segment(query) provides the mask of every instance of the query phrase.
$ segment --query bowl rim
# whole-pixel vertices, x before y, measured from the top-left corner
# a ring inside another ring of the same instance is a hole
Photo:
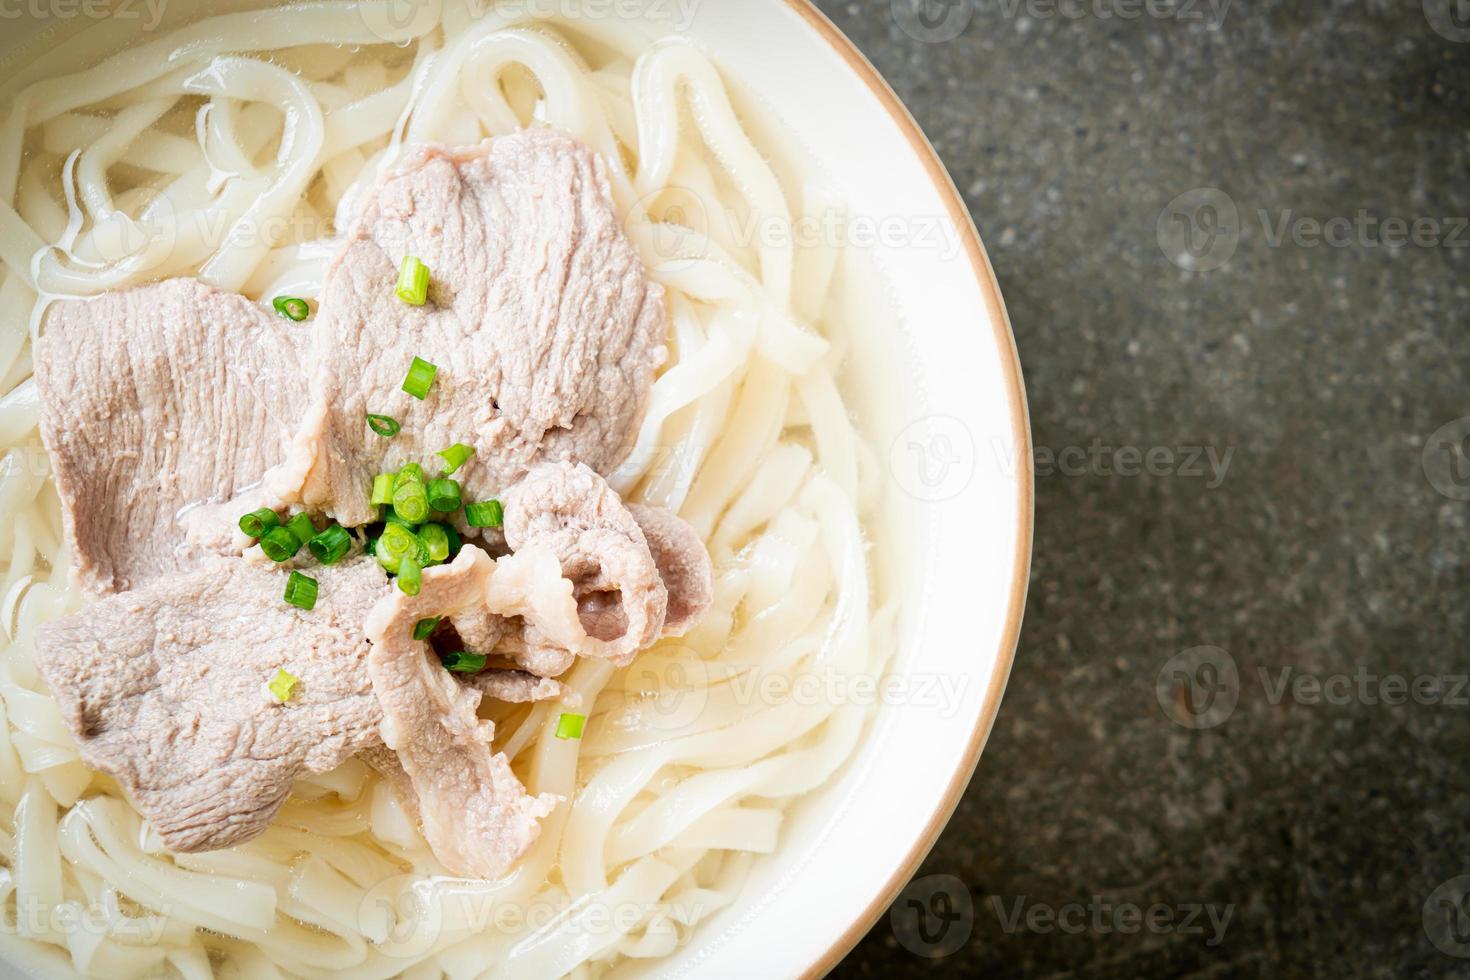
[[[946,167],[908,109],[874,66],[842,31],[809,0],[782,0],[787,7],[805,21],[859,79],[893,121],[932,182],[960,239],[989,313],[1011,410],[1017,491],[1015,514],[1017,532],[1013,560],[1014,574],[995,668],[962,760],[940,798],[887,882],[841,935],[799,974],[806,980],[826,975],[851,951],[897,897],[932,848],[956,808],[969,783],[994,724],[1015,657],[1027,593],[1033,541],[1034,483],[1030,418],[1019,357],[1009,317],[993,267],[967,207]]]

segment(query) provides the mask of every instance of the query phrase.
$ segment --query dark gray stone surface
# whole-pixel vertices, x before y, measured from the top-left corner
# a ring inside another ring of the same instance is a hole
[[[1430,439],[1440,427],[1470,414],[1465,318],[1470,306],[1470,5],[1456,0],[1270,3],[1176,6],[1117,0],[957,0],[916,21],[914,0],[820,3],[887,77],[937,146],[979,225],[1004,289],[1024,365],[1037,447],[1055,454],[1076,446],[1065,467],[1040,457],[1034,565],[1025,628],[1006,700],[971,787],[894,920],[884,919],[835,973],[840,977],[1445,977],[1470,975],[1470,907],[1454,877],[1470,873],[1470,722],[1466,625],[1470,509],[1457,445],[1470,426]],[[935,896],[922,923],[907,899],[937,889],[974,916],[943,933]],[[1161,449],[1152,473],[1119,476],[1116,448]],[[1188,446],[1231,455],[1221,478],[1189,475]],[[1131,932],[1129,906],[1162,906],[1175,923]],[[1207,913],[1179,929],[1194,903],[1231,916],[1217,942]],[[1383,703],[1420,676],[1443,681],[1400,704]],[[1406,244],[1388,218],[1426,219]],[[1333,220],[1330,241],[1314,237],[1312,223]]]

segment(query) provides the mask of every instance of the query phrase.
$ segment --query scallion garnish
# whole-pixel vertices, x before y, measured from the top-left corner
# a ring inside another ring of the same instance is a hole
[[[503,520],[503,506],[498,500],[491,500],[465,505],[465,517],[469,526],[479,528],[497,528],[502,526]]]
[[[280,563],[287,561],[297,553],[301,546],[301,542],[295,533],[285,527],[276,527],[266,532],[260,539],[260,546],[265,555],[275,562]]]
[[[393,418],[388,416],[375,414],[366,414],[368,426],[377,434],[385,438],[390,438],[398,434],[401,430],[400,424]]]
[[[465,462],[475,454],[476,450],[472,447],[464,444],[456,443],[445,449],[438,452],[439,456],[445,460],[444,475],[451,475]]]
[[[586,715],[574,713],[562,713],[559,718],[555,734],[558,739],[580,739],[583,733],[586,719]]]
[[[386,505],[391,504],[396,475],[387,473],[375,476],[371,492],[370,503],[374,505]]]
[[[375,556],[384,569],[392,573],[396,573],[404,557],[417,557],[422,544],[412,530],[401,524],[390,522],[385,525],[382,535],[376,541]]]
[[[439,478],[429,482],[427,486],[427,497],[429,506],[434,510],[443,513],[453,512],[460,508],[462,501],[460,484],[455,480],[447,478]]]
[[[324,565],[332,565],[348,554],[351,548],[352,539],[348,532],[338,524],[334,523],[308,541],[307,547],[316,559]]]
[[[267,686],[269,690],[277,699],[283,703],[289,700],[298,678],[283,669],[279,669]]]
[[[477,673],[485,668],[488,658],[484,655],[465,651],[446,653],[441,658],[443,665],[450,671],[465,673]]]
[[[282,296],[273,299],[273,307],[279,314],[297,322],[305,320],[310,312],[309,304],[304,300],[296,297]]]
[[[460,550],[462,543],[460,538],[457,532],[453,526],[446,523],[441,525],[447,537],[448,551],[445,561],[454,559]]]
[[[438,369],[435,365],[416,356],[413,360],[402,387],[404,391],[417,399],[422,400],[426,397],[435,378]]]
[[[279,525],[279,517],[274,511],[268,508],[263,508],[242,516],[239,520],[238,525],[243,532],[252,538],[258,539],[269,530]]]
[[[421,583],[421,567],[414,557],[406,555],[401,560],[396,581],[400,590],[407,595],[414,596],[419,594]]]
[[[444,562],[449,556],[449,539],[444,526],[436,523],[429,523],[421,526],[416,533],[422,543],[427,547],[430,563],[436,564]]]
[[[429,270],[418,257],[406,255],[401,262],[399,275],[395,290],[396,296],[408,305],[421,306],[426,302],[429,279]]]
[[[392,500],[393,512],[404,521],[415,525],[424,521],[429,515],[429,498],[425,486],[421,481],[410,479],[400,479],[394,489]]]
[[[416,623],[413,629],[412,634],[414,640],[423,641],[428,639],[441,621],[442,617],[435,617],[421,620]]]
[[[296,538],[300,545],[304,545],[316,536],[317,531],[309,516],[304,513],[298,513],[289,519],[285,526]]]
[[[314,579],[294,570],[288,578],[284,598],[287,603],[298,608],[309,611],[313,609],[318,595],[318,582]]]

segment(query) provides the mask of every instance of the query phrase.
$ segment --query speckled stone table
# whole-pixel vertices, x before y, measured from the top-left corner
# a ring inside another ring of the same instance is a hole
[[[1470,977],[1470,823],[1470,663],[1466,627],[1470,578],[1470,352],[1465,326],[1470,303],[1470,5],[1459,0],[1251,3],[1222,0],[823,0],[821,6],[886,75],[938,148],[986,240],[1010,309],[1026,375],[1038,457],[1035,555],[1026,621],[1008,695],[972,785],[912,889],[835,972],[838,977]]]

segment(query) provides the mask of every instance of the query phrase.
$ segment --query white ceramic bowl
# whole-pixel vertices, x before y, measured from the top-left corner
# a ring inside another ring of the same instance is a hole
[[[852,351],[853,369],[887,392],[886,402],[863,406],[863,424],[885,464],[886,489],[909,598],[891,671],[905,683],[878,711],[852,759],[836,779],[802,802],[785,826],[780,852],[759,864],[739,901],[704,924],[698,941],[649,970],[649,976],[714,978],[730,975],[780,977],[824,974],[860,939],[912,875],[959,801],[996,716],[1016,646],[1028,574],[1033,504],[1028,419],[1016,351],[994,274],[959,195],[921,131],[874,69],[822,14],[803,0],[648,0],[664,11],[680,10],[669,22],[706,49],[759,117],[770,116],[803,146],[858,225],[874,230],[870,251],[883,272],[873,300],[894,313],[901,328],[859,338]],[[28,63],[65,25],[9,21],[0,66]]]
[[[890,403],[864,413],[863,423],[886,464],[888,501],[901,531],[909,600],[892,671],[911,682],[879,710],[854,758],[834,781],[804,802],[784,828],[780,853],[759,865],[738,903],[706,923],[700,939],[649,974],[662,977],[726,977],[735,963],[741,976],[778,977],[825,974],[863,936],[908,881],[960,800],[995,718],[1015,651],[1029,570],[1033,498],[1029,426],[1017,355],[997,282],[963,201],[925,137],[889,87],[847,39],[806,0],[699,0],[685,31],[713,56],[724,74],[796,136],[858,223],[876,230],[873,251],[900,325],[899,337],[866,338],[854,347],[853,368],[895,389]],[[945,684],[949,693],[924,695],[920,688]]]

